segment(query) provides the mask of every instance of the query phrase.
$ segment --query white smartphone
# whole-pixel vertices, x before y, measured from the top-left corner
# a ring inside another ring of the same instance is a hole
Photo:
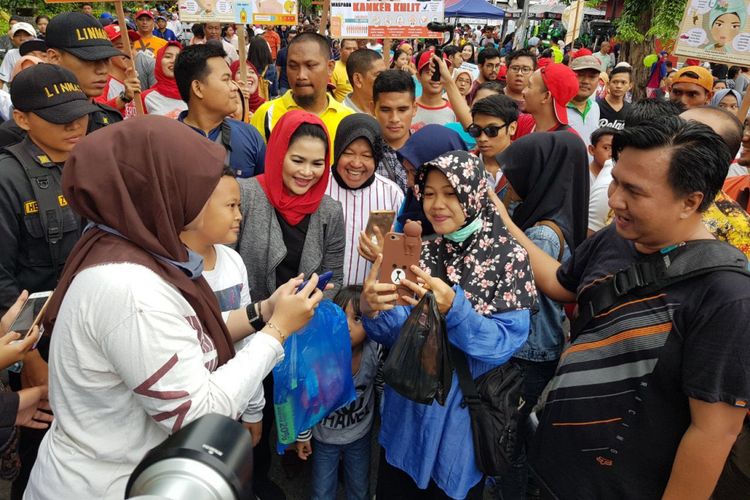
[[[27,299],[18,315],[11,326],[9,330],[22,334],[21,340],[25,339],[31,332],[32,328],[40,323],[50,298],[53,292],[51,291],[32,293]]]

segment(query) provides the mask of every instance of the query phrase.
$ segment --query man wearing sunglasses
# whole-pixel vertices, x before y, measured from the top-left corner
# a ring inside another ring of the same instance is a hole
[[[467,128],[467,133],[477,141],[477,147],[474,153],[480,156],[483,161],[486,171],[489,184],[500,197],[507,182],[503,176],[500,166],[495,157],[510,146],[512,136],[516,130],[519,113],[518,106],[514,100],[505,95],[493,95],[474,102],[471,110],[472,122]]]

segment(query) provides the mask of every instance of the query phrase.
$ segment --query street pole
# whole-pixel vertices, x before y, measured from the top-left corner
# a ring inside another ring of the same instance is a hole
[[[526,39],[526,32],[528,28],[528,20],[529,12],[530,0],[524,0],[524,3],[521,16],[519,20],[519,23],[516,27],[514,41],[514,49],[518,49],[523,48],[523,45]]]

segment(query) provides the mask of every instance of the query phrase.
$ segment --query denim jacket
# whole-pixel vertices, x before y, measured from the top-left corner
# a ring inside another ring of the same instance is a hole
[[[532,312],[530,333],[527,341],[513,357],[535,362],[556,361],[560,358],[564,345],[565,339],[563,329],[564,314],[562,305],[550,299],[538,291],[538,297],[537,308]],[[556,259],[560,252],[560,240],[554,230],[546,226],[533,226],[525,231],[526,236],[546,253]],[[567,243],[564,243],[563,262],[571,256]]]

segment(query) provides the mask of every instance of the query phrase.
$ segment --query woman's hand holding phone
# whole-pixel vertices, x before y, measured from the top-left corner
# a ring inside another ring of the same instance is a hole
[[[28,336],[20,341],[21,334],[14,332],[9,332],[0,338],[0,369],[4,369],[18,362],[23,360],[26,354],[35,344],[38,340],[40,335],[38,326],[34,326]]]
[[[34,346],[39,337],[39,330],[38,326],[34,326],[31,330],[30,334],[23,339],[19,341],[26,332],[9,332],[8,330],[20,312],[28,297],[28,293],[25,289],[19,296],[14,304],[8,310],[4,316],[0,320],[0,338],[0,369],[4,369],[24,359],[25,354]]]
[[[29,295],[28,291],[23,290],[15,302],[0,319],[0,335],[4,335],[9,332],[11,326],[20,312],[27,300]]]
[[[382,254],[378,254],[368,275],[364,282],[360,302],[361,312],[369,317],[374,317],[377,312],[390,310],[394,308],[398,299],[397,289],[396,285],[389,283],[378,283],[378,276],[383,258]]]
[[[376,239],[377,243],[373,243],[372,237],[364,231],[360,233],[358,249],[358,253],[365,259],[371,262],[375,261],[379,253],[382,253],[384,245],[384,237],[382,232],[378,226],[373,226],[373,232]]]
[[[264,332],[277,336],[282,343],[290,335],[305,326],[313,316],[315,308],[323,298],[323,292],[317,289],[318,275],[314,273],[301,291],[297,294],[297,288],[300,283],[297,279],[291,280],[280,287],[274,294],[276,296],[273,314],[268,322]]]

